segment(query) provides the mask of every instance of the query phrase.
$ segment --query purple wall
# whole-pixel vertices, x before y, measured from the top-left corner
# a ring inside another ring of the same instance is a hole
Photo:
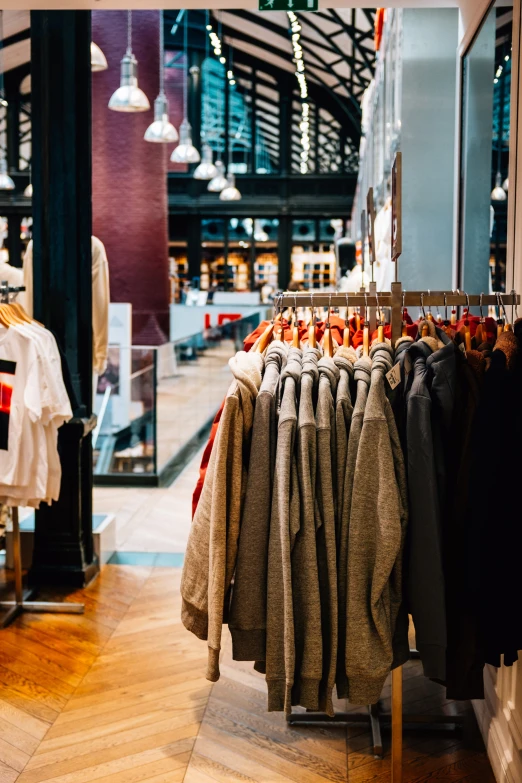
[[[93,233],[105,243],[109,262],[112,301],[133,303],[133,343],[157,344],[168,331],[169,284],[168,271],[168,211],[166,178],[168,158],[174,146],[144,142],[144,132],[153,119],[153,103],[159,89],[159,54],[158,50],[159,16],[158,11],[138,11],[133,13],[133,49],[138,61],[138,79],[151,104],[151,111],[134,114],[117,113],[108,109],[108,101],[119,84],[120,61],[126,49],[127,13],[118,11],[93,11],[92,16],[92,36],[107,58],[109,70],[93,74]]]

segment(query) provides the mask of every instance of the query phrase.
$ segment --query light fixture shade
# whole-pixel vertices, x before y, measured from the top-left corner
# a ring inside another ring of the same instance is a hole
[[[5,158],[0,160],[0,191],[10,191],[15,189],[15,185],[13,179],[9,176],[7,168],[7,162]]]
[[[225,201],[239,201],[242,197],[240,192],[235,185],[235,178],[232,174],[227,177],[227,184],[225,188],[221,191],[220,196],[220,200]]]
[[[154,120],[145,132],[144,139],[149,142],[158,143],[171,143],[178,141],[178,134],[174,126],[170,123],[168,115],[168,102],[164,93],[160,93],[154,103]]]
[[[105,55],[97,44],[91,41],[91,71],[96,72],[103,71],[108,69],[108,64]]]
[[[503,181],[502,186],[502,187],[507,193],[509,189],[509,179],[508,177]]]
[[[31,181],[26,187],[23,194],[25,198],[32,198],[33,194],[33,186]]]
[[[150,106],[149,100],[143,91],[138,87],[137,70],[137,61],[133,53],[128,49],[121,61],[121,67],[120,86],[113,94],[110,99],[108,106],[111,110],[122,112],[140,112],[148,110]]]
[[[202,149],[202,161],[196,169],[194,173],[194,178],[200,180],[211,180],[218,174],[217,169],[213,162],[213,155],[211,147],[208,145],[204,145]]]
[[[180,126],[179,133],[180,141],[178,146],[173,151],[170,160],[177,163],[186,163],[191,164],[200,162],[200,155],[198,151],[192,143],[192,129],[190,124],[186,118],[184,118]]]
[[[224,172],[224,164],[220,161],[216,161],[215,166],[216,170],[216,174],[211,180],[208,185],[207,190],[211,192],[220,192],[227,186],[228,182]]]
[[[491,200],[496,201],[503,201],[507,199],[506,193],[501,184],[502,181],[500,172],[497,172],[496,177],[496,183],[491,193]]]

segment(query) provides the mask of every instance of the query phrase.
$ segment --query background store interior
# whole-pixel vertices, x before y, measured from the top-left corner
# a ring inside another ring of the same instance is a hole
[[[108,66],[92,63],[93,233],[104,242],[109,260],[111,299],[108,369],[97,381],[95,409],[100,419],[94,435],[95,508],[113,520],[106,551],[182,554],[191,518],[190,503],[202,447],[231,379],[227,361],[257,324],[272,312],[272,298],[277,289],[356,291],[370,280],[367,243],[361,242],[361,216],[368,188],[373,185],[376,205],[377,264],[373,271],[380,290],[388,289],[394,272],[389,261],[391,168],[396,150],[403,150],[404,247],[399,276],[406,288],[505,290],[512,18],[511,5],[494,6],[464,64],[465,113],[462,146],[462,228],[456,242],[453,235],[458,9],[388,9],[383,29],[376,9],[332,9],[297,16],[284,12],[178,10],[133,12],[131,21],[132,49],[138,62],[138,79],[150,109],[131,113],[110,111],[108,104],[120,81],[120,61],[126,49],[129,18],[125,11],[94,11],[91,34]],[[0,209],[3,239],[1,279],[15,280],[31,235],[31,21],[29,11],[3,12],[2,85],[6,105],[0,108]],[[155,99],[162,86],[167,99],[169,119],[180,134],[183,120],[191,122],[191,141],[207,168],[171,160],[178,143],[147,143],[143,136],[153,120]],[[214,164],[219,160],[230,178],[227,199]]]

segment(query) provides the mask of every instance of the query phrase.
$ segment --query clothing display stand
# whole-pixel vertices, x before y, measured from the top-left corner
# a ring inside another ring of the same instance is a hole
[[[402,251],[402,164],[401,153],[397,153],[392,172],[392,260],[395,264],[395,282],[391,284],[391,292],[359,292],[354,294],[342,293],[304,293],[282,292],[275,297],[275,306],[281,312],[287,308],[307,307],[313,310],[317,307],[329,308],[345,308],[356,307],[379,311],[386,308],[390,310],[391,336],[393,345],[401,336],[404,306],[420,307],[424,313],[424,307],[474,307],[492,306],[504,309],[508,306],[515,307],[520,303],[520,296],[514,291],[508,294],[470,294],[460,291],[448,293],[441,291],[403,291],[402,285],[398,280],[398,260]],[[409,728],[426,728],[426,726],[461,727],[466,719],[461,715],[434,715],[403,714],[403,679],[402,666],[392,670],[391,701],[391,713],[381,713],[377,705],[368,707],[368,713],[339,712],[333,718],[321,713],[292,713],[287,719],[289,723],[325,723],[338,722],[347,724],[369,722],[372,731],[375,756],[382,756],[381,725],[391,725],[392,738],[391,745],[391,783],[402,783],[402,749],[403,723]],[[373,222],[369,225],[370,261],[372,256]],[[373,205],[373,193],[368,194],[368,210],[371,215]],[[418,652],[412,651],[412,657],[418,657]],[[369,314],[365,311],[365,323]],[[362,241],[364,247],[364,234]]]
[[[12,517],[13,529],[12,534],[15,583],[15,601],[0,602],[0,610],[4,609],[8,610],[0,622],[0,628],[4,628],[11,624],[19,615],[25,612],[36,613],[65,613],[80,614],[84,612],[85,605],[80,603],[58,602],[38,601],[30,600],[34,591],[30,590],[24,592],[22,581],[22,563],[19,518],[19,511],[17,507],[12,507]]]
[[[37,601],[30,600],[34,591],[30,590],[24,592],[19,517],[19,507],[12,507],[12,539],[15,585],[15,601],[0,602],[0,610],[7,609],[5,616],[0,621],[0,628],[5,628],[24,612],[39,613],[68,613],[79,614],[84,612],[85,605],[77,603]],[[1,282],[0,287],[0,302],[9,303],[9,296],[24,291],[26,287],[10,287],[7,282]]]

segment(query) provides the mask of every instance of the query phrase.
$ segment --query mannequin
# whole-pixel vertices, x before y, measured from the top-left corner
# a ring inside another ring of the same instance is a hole
[[[95,377],[94,385],[96,389],[97,377],[105,371],[107,365],[109,330],[109,304],[110,300],[108,262],[104,245],[97,237],[91,236],[92,258],[92,317],[93,339],[93,373]],[[25,297],[26,311],[32,318],[33,312],[33,241],[30,240],[24,257],[23,282],[26,288]]]

